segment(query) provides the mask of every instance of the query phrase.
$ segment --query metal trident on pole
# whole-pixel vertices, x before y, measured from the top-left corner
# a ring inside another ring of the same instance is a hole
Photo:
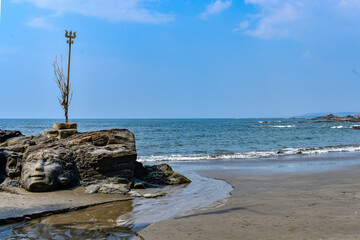
[[[76,32],[72,33],[72,31],[70,31],[70,34],[66,29],[65,31],[65,37],[68,38],[67,42],[69,45],[68,65],[67,83],[67,94],[66,98],[67,106],[69,105],[69,84],[70,72],[70,68],[71,50],[71,45],[75,42],[71,39],[75,39],[76,37]],[[68,122],[68,116],[66,116],[66,122]]]

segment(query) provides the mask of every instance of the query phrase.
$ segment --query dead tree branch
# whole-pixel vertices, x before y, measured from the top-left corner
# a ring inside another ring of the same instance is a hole
[[[66,123],[68,122],[68,112],[69,106],[71,102],[73,93],[71,89],[71,85],[70,82],[68,87],[67,85],[66,76],[64,75],[63,64],[63,56],[61,55],[61,60],[60,67],[56,56],[55,60],[52,65],[53,66],[54,74],[54,79],[60,91],[60,95],[58,98],[58,100],[64,111],[64,112]],[[69,97],[70,94],[70,99]]]

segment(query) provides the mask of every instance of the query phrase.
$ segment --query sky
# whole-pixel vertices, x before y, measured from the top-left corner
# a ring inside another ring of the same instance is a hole
[[[63,111],[57,99],[59,91],[54,80],[52,64],[56,56],[64,55],[64,67],[66,73],[68,50],[64,30],[78,32],[72,46],[70,79],[73,91],[73,97],[69,112],[70,118],[221,118],[286,117],[315,112],[333,112],[360,111],[359,91],[360,87],[360,0],[159,0],[0,0],[1,7],[0,38],[0,118],[63,118]]]

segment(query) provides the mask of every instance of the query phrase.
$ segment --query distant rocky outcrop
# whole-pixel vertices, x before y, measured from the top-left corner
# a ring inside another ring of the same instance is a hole
[[[29,191],[48,191],[67,188],[80,185],[86,187],[86,193],[106,193],[127,194],[131,188],[153,187],[157,185],[186,184],[191,180],[173,171],[169,165],[165,164],[154,166],[145,166],[141,163],[136,161],[137,155],[134,134],[126,129],[114,129],[82,133],[78,133],[75,126],[65,126],[57,124],[50,130],[46,130],[43,135],[29,136],[22,136],[20,132],[14,133],[4,141],[0,141],[0,182],[2,186],[13,186],[22,187]]]
[[[328,114],[329,115],[313,118],[309,119],[312,120],[323,122],[360,122],[360,114],[355,116],[350,115],[346,116],[342,116],[338,115]]]

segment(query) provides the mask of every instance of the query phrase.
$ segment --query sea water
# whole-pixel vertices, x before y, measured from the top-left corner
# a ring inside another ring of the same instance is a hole
[[[279,118],[275,119],[74,119],[70,121],[78,123],[78,130],[81,132],[117,128],[125,128],[135,133],[138,156],[138,160],[143,162],[154,161],[194,161],[214,159],[254,159],[280,155],[307,154],[360,151],[360,131],[351,128],[357,123],[337,122],[320,122],[304,119],[292,119]],[[51,128],[52,124],[64,120],[56,119],[0,119],[0,129],[8,129],[19,130],[25,135],[41,134],[46,129]]]

